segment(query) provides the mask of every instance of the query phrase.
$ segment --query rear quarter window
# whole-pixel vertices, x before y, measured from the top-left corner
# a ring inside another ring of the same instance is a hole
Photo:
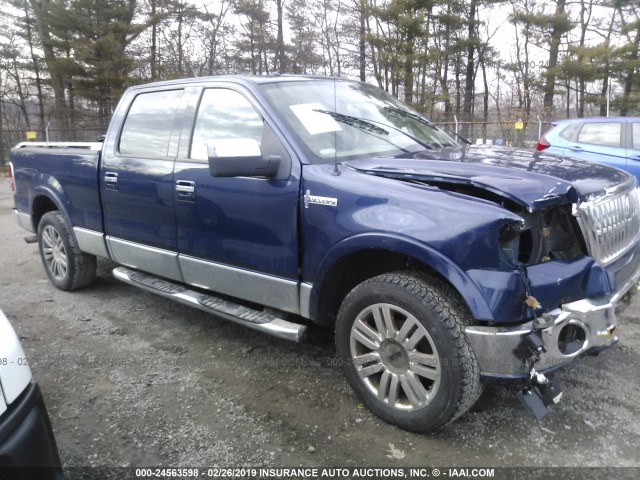
[[[170,139],[179,104],[183,90],[168,90],[155,92],[143,93],[136,96],[130,108],[124,123],[120,139],[119,150],[122,155],[142,157],[167,157]]]
[[[577,141],[577,137],[583,124],[578,123],[576,124],[570,124],[561,130],[559,136],[568,141]]]

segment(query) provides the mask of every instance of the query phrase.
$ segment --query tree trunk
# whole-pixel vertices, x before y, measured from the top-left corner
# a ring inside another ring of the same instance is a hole
[[[484,91],[483,94],[483,122],[481,131],[483,143],[486,143],[487,137],[487,126],[489,114],[489,92],[487,75],[486,71],[485,52],[483,51],[479,58],[482,74]]]
[[[366,0],[359,0],[359,23],[360,21],[359,30],[359,75],[360,81],[366,81],[366,38],[365,19],[365,15],[367,15],[366,4]]]
[[[586,34],[592,15],[593,0],[589,0],[589,4],[585,4],[585,0],[581,0],[580,3],[581,7],[580,14],[580,40],[579,44],[581,48],[577,60],[579,65],[582,65],[585,61],[583,52],[583,48],[585,45]],[[583,118],[585,106],[586,86],[584,75],[580,75],[579,81],[578,92],[579,97],[577,112],[578,118]]]
[[[36,18],[38,31],[41,41],[45,61],[50,78],[50,82],[54,93],[54,103],[55,107],[54,114],[56,118],[66,124],[66,116],[65,81],[64,76],[60,70],[59,63],[52,44],[49,22],[51,0],[29,0]]]
[[[460,66],[461,62],[460,53],[456,51],[455,60],[455,66],[454,70],[455,78],[455,111],[456,115],[460,116],[461,106],[461,82],[460,78],[461,72]]]
[[[474,55],[476,47],[475,35],[476,29],[475,23],[477,7],[477,0],[470,0],[470,10],[468,19],[467,60],[465,78],[464,100],[463,107],[463,117],[466,122],[471,122],[472,118],[472,106],[474,99],[475,70],[474,63]],[[462,136],[469,137],[469,123],[464,123],[462,129]]]
[[[636,79],[636,65],[638,58],[638,50],[640,46],[640,21],[636,31],[636,35],[632,44],[633,48],[628,59],[630,65],[627,70],[626,77],[624,83],[622,102],[620,110],[620,116],[627,116],[629,111],[631,93],[633,85]]]
[[[607,100],[609,85],[609,77],[608,70],[604,77],[601,90],[600,109],[599,113],[601,117],[607,117]]]
[[[373,68],[375,77],[379,88],[384,88],[383,80],[381,72],[381,68],[379,64],[378,59],[379,58],[376,54],[376,49],[372,37],[370,23],[368,14],[363,17],[365,22],[367,35],[368,35],[371,54],[371,61]],[[360,0],[365,2],[368,0]]]
[[[600,116],[603,117],[607,116],[607,101],[609,93],[610,72],[610,60],[608,56],[605,64],[603,80],[601,91],[600,100]],[[607,32],[607,36],[605,40],[605,45],[608,52],[609,49],[609,44],[611,36],[615,22],[616,14],[616,10],[613,10],[611,20]]]
[[[43,96],[42,81],[38,59],[34,52],[34,47],[32,27],[32,20],[29,14],[29,6],[25,2],[24,7],[25,19],[27,39],[33,64],[37,92],[38,112],[40,123],[40,128],[43,135],[44,135],[45,124],[44,101]]]
[[[4,97],[4,93],[0,94],[0,166],[3,166],[5,162],[5,139],[3,130],[4,122],[4,103],[5,99]],[[3,79],[0,74],[0,92],[5,92],[4,91],[3,84]]]
[[[277,41],[276,39],[277,46],[278,68],[278,72],[282,74],[286,72],[285,59],[285,48],[283,34],[283,6],[284,0],[276,0],[277,14]]]
[[[549,59],[545,77],[543,104],[543,108],[547,113],[551,114],[553,109],[553,103],[555,91],[556,69],[558,61],[559,48],[564,30],[556,24],[552,30],[549,43]],[[557,0],[555,16],[559,17],[565,13],[566,0]]]
[[[156,9],[156,0],[151,0],[151,14],[153,19],[152,28],[152,34],[150,52],[150,58],[151,80],[155,81],[157,77],[156,52],[157,44],[157,30]]]

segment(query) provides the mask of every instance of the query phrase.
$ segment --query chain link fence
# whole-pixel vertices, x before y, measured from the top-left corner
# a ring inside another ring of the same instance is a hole
[[[540,136],[550,128],[550,124],[542,121],[526,122],[521,122],[514,120],[509,120],[505,121],[489,121],[457,122],[453,121],[445,122],[435,122],[436,125],[449,133],[456,133],[468,139],[473,144],[486,144],[534,149]]]
[[[535,148],[538,138],[550,127],[550,124],[539,122],[519,123],[514,121],[460,122],[448,121],[450,122],[435,122],[436,125],[451,134],[456,133],[470,140],[472,144],[486,144],[524,148]],[[0,150],[0,164],[7,164],[10,149],[18,143],[31,141],[42,142],[48,141],[53,142],[71,141],[86,142],[95,142],[99,136],[106,134],[106,129],[95,126],[88,126],[74,129],[52,128],[44,130],[3,129],[0,133],[1,137]]]

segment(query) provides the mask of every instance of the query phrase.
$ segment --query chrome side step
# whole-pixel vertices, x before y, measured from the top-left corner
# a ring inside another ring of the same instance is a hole
[[[306,326],[290,322],[267,313],[247,307],[213,295],[194,291],[189,289],[185,286],[141,272],[124,267],[117,267],[112,271],[115,278],[126,283],[175,301],[188,305],[259,331],[267,333],[280,338],[297,342],[303,341],[307,330]]]

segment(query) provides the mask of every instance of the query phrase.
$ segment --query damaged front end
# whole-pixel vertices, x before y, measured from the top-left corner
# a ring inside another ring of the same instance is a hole
[[[524,291],[524,308],[530,312],[532,319],[520,325],[477,325],[468,327],[465,332],[475,351],[484,376],[503,378],[525,378],[527,384],[519,394],[520,399],[539,420],[548,414],[547,407],[558,402],[562,395],[560,385],[547,374],[582,355],[594,354],[618,343],[616,312],[636,290],[640,272],[640,198],[634,184],[626,184],[572,205],[523,214],[523,223],[502,228],[501,243],[504,267],[516,266]],[[563,289],[574,267],[584,262],[579,282],[573,282],[573,288]],[[583,298],[576,299],[576,287],[584,292]]]
[[[538,200],[523,202],[514,196],[472,181],[452,181],[448,178],[428,179],[414,177],[411,181],[494,202],[522,218],[502,226],[500,233],[499,266],[495,269],[470,269],[465,271],[482,293],[494,315],[492,319],[476,319],[476,324],[466,328],[466,335],[474,349],[483,377],[525,379],[525,387],[519,394],[521,401],[540,419],[547,415],[547,407],[558,402],[562,395],[560,385],[548,374],[582,355],[596,353],[617,343],[616,328],[616,310],[635,288],[640,275],[640,202],[634,179],[591,196],[579,195],[569,187],[561,194],[550,194]]]
[[[548,407],[561,398],[561,387],[549,377],[549,373],[582,355],[595,353],[616,344],[616,311],[635,288],[640,276],[640,204],[635,178],[617,170],[575,163],[571,160],[507,151],[485,153],[467,150],[452,152],[444,163],[434,155],[409,159],[398,165],[391,165],[378,160],[362,162],[352,168],[371,175],[377,175],[499,205],[512,216],[501,224],[498,239],[477,238],[467,249],[444,252],[459,265],[487,305],[487,318],[475,315],[474,324],[466,327],[466,335],[472,347],[484,377],[525,380],[526,386],[520,393],[521,400],[539,419],[546,415]],[[469,303],[471,311],[478,306],[474,303]]]

